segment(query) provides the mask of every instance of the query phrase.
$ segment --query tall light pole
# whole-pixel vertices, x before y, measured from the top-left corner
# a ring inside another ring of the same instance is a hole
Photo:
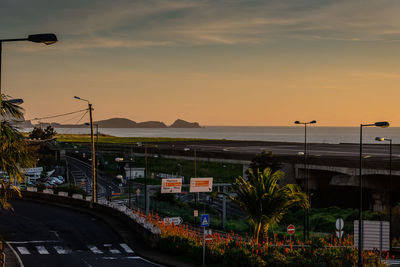
[[[392,139],[390,138],[376,137],[375,140],[378,141],[388,141],[389,143],[389,174],[390,180],[389,207],[389,227],[390,247],[389,245],[390,250],[389,251],[391,255],[392,251],[392,216],[393,190],[392,168]]]
[[[29,41],[37,43],[43,43],[47,45],[53,44],[58,41],[58,40],[55,34],[51,33],[46,33],[48,34],[38,34],[30,35],[26,38],[6,39],[0,39],[0,94],[1,96],[2,89],[1,85],[2,61],[2,46],[3,42],[10,42],[25,41]]]
[[[25,41],[29,41],[37,43],[43,43],[47,45],[53,44],[58,41],[58,40],[55,34],[51,33],[46,33],[48,34],[38,34],[30,35],[29,34],[27,38],[5,39],[0,39],[0,105],[1,107],[2,95],[2,46],[3,42],[12,42]],[[0,121],[0,126],[1,124],[1,119]]]
[[[92,105],[88,100],[80,98],[81,97],[75,96],[73,98],[84,101],[88,103],[88,107],[90,118],[91,139],[92,157],[92,173],[93,189],[93,193],[92,202],[96,203],[97,201],[97,190],[96,173],[96,161],[95,152],[94,137],[93,128],[92,109]]]
[[[309,178],[307,168],[307,125],[311,124],[315,124],[317,121],[315,120],[311,120],[313,121],[305,122],[296,121],[293,123],[304,125],[304,186],[306,193],[308,200],[309,198]],[[304,222],[303,239],[304,241],[309,238],[309,208],[306,208],[304,214]]]
[[[389,122],[376,122],[372,124],[360,124],[360,145],[359,166],[359,217],[358,238],[358,266],[362,267],[362,262],[363,240],[362,213],[362,202],[363,198],[362,193],[362,188],[363,184],[362,177],[362,155],[363,151],[362,134],[363,127],[370,127],[372,126],[384,128],[389,127]]]

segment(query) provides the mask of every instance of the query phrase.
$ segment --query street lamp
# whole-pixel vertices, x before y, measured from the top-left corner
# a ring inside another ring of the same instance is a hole
[[[91,137],[92,157],[92,171],[93,191],[93,195],[92,202],[97,202],[97,198],[96,175],[96,168],[95,151],[94,138],[93,127],[92,110],[92,105],[88,100],[80,98],[81,97],[75,96],[74,97],[74,98],[79,100],[84,101],[88,103],[88,106],[90,118]]]
[[[309,180],[307,168],[307,125],[310,124],[314,124],[318,122],[315,120],[311,120],[313,121],[305,122],[296,121],[293,123],[304,125],[304,153],[303,151],[304,159],[304,186],[306,193],[308,199],[309,197]],[[309,208],[306,208],[304,214],[304,222],[303,239],[304,241],[309,238]]]
[[[392,201],[393,193],[393,189],[392,170],[392,139],[390,138],[376,137],[375,140],[378,141],[388,141],[389,143],[389,170],[390,184],[389,203],[389,222],[390,222],[389,226],[390,248],[390,255],[392,252],[392,205],[393,199]]]
[[[362,256],[363,246],[362,237],[363,239],[362,230],[362,185],[363,187],[362,178],[362,154],[363,152],[362,147],[363,149],[362,142],[362,131],[363,127],[369,127],[373,126],[378,127],[385,128],[389,127],[389,122],[383,121],[385,122],[376,122],[372,124],[360,124],[360,145],[359,166],[359,217],[358,238],[358,266],[362,267]]]
[[[26,38],[8,39],[0,39],[0,95],[1,93],[1,76],[2,48],[2,43],[5,42],[27,41],[29,41],[37,43],[43,43],[47,45],[53,44],[58,41],[58,40],[55,34],[51,33],[46,33],[48,34],[36,34],[30,35]]]

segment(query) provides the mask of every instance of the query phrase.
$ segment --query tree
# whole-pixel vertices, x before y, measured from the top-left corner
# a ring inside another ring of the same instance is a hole
[[[302,192],[299,186],[294,184],[288,184],[282,187],[278,185],[279,180],[283,178],[284,174],[281,170],[273,172],[270,168],[266,168],[263,172],[258,171],[254,174],[251,168],[249,171],[250,176],[246,180],[242,177],[238,177],[233,185],[233,192],[236,193],[236,197],[230,197],[233,201],[239,205],[249,218],[254,230],[253,236],[258,244],[261,232],[266,238],[270,227],[280,221],[290,208],[298,206],[304,209],[309,207],[309,203],[306,194]]]
[[[262,173],[266,168],[270,168],[273,172],[275,172],[281,169],[281,164],[278,159],[274,156],[272,152],[270,152],[262,151],[262,152],[256,155],[252,160],[246,173],[246,174],[249,178],[251,175],[249,171],[250,169],[254,170],[258,170]]]
[[[56,133],[54,129],[51,125],[48,125],[43,131],[43,129],[39,127],[35,127],[29,135],[29,138],[32,139],[37,139],[41,140],[52,139],[55,135]]]
[[[5,209],[12,209],[11,205],[8,201],[9,197],[15,192],[21,196],[19,189],[12,183],[16,181],[22,182],[24,175],[21,170],[21,168],[32,166],[33,160],[29,151],[27,143],[24,136],[20,133],[16,127],[12,125],[13,120],[23,118],[23,109],[20,107],[7,101],[10,98],[2,94],[0,97],[0,113],[1,117],[0,132],[0,169],[3,173],[3,177],[0,178],[0,208]],[[4,178],[9,177],[8,181]]]

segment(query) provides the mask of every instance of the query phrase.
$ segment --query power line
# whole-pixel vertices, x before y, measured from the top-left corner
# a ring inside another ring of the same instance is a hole
[[[83,109],[85,110],[81,110],[67,113],[51,116],[39,118],[35,118],[31,120],[41,120],[53,118],[60,117],[68,115],[74,114],[85,111],[86,111],[85,115],[86,114],[88,109]]]

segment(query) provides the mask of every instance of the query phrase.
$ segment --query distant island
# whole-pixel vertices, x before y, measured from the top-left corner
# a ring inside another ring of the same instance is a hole
[[[93,124],[97,124],[99,128],[202,128],[198,122],[188,122],[181,119],[177,119],[174,123],[168,126],[163,122],[158,121],[154,121],[136,122],[126,118],[112,118],[104,120],[96,121]],[[42,127],[46,127],[49,125],[55,128],[84,128],[89,127],[85,124],[67,124],[51,123],[47,123],[33,124],[30,120],[26,120],[20,127],[27,128],[31,128],[40,126]]]

